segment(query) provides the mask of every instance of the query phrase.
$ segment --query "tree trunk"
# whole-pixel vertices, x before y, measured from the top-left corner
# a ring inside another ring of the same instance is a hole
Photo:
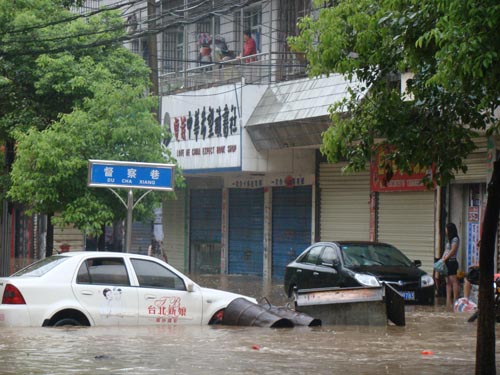
[[[100,251],[105,251],[106,249],[106,244],[105,240],[106,234],[106,226],[104,225],[102,225],[102,233],[98,236],[97,241],[97,250]]]
[[[48,215],[47,213],[47,223],[46,244],[46,257],[52,256],[53,254],[54,242],[54,227],[51,220],[53,216],[53,213],[49,213]]]
[[[495,310],[494,291],[492,287],[494,274],[494,265],[495,241],[497,230],[500,211],[500,161],[495,161],[492,178],[488,185],[488,196],[481,237],[480,254],[479,299],[479,310],[480,312],[477,324],[476,368],[475,375],[492,375],[496,374],[495,353]]]

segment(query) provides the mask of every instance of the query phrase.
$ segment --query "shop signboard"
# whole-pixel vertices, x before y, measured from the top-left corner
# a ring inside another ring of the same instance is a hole
[[[257,90],[235,85],[227,85],[162,97],[162,125],[171,135],[163,142],[185,173],[207,173],[221,171],[242,171],[242,151],[243,126],[259,101],[264,89]],[[244,102],[242,96],[246,97]]]
[[[290,188],[302,186],[309,186],[314,184],[314,175],[308,174],[271,174],[273,175],[253,176],[246,175],[238,176],[229,176],[225,178],[225,187],[234,188],[253,189],[267,187],[286,187]]]
[[[425,191],[429,188],[421,182],[424,177],[432,178],[433,174],[432,167],[428,167],[414,166],[412,174],[404,173],[393,163],[391,165],[391,170],[388,174],[384,166],[383,159],[386,152],[385,150],[380,150],[375,156],[370,167],[370,186],[372,192],[393,192],[416,191]]]
[[[479,264],[479,251],[480,227],[482,213],[481,211],[482,193],[480,184],[469,184],[468,189],[469,197],[468,201],[466,226],[467,230],[466,243],[466,269],[472,266],[475,266]]]

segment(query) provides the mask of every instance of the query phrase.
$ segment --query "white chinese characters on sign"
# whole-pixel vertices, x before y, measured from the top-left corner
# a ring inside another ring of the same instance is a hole
[[[113,173],[113,168],[111,167],[105,167],[104,169],[104,173],[106,177],[112,177]]]
[[[127,170],[127,178],[133,179],[131,178],[136,178],[137,174],[137,170],[135,169],[130,168],[128,169]]]
[[[154,180],[158,180],[160,176],[160,172],[157,170],[152,170],[150,173],[150,177]]]

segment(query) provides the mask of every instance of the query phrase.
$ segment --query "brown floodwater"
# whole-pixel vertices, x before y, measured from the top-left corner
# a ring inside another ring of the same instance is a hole
[[[302,327],[276,329],[251,327],[199,326],[52,328],[0,328],[0,374],[236,374],[371,374],[403,374],[407,375],[434,374],[473,374],[475,365],[476,323],[467,323],[468,314],[451,313],[438,301],[438,305],[429,307],[412,306],[406,307],[406,326],[342,326]],[[265,296],[276,306],[286,302],[279,283],[267,285],[256,278],[232,276],[222,277],[198,276],[193,278],[202,285],[238,292],[257,297]],[[497,348],[497,364],[500,360],[500,353]]]

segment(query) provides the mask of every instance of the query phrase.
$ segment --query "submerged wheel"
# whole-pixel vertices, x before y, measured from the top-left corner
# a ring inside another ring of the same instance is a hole
[[[222,309],[218,311],[213,315],[208,324],[211,325],[219,325],[223,323],[225,309]]]
[[[83,324],[79,321],[73,318],[62,318],[54,323],[53,325],[54,327],[71,326],[82,326]]]
[[[296,305],[297,297],[298,294],[296,285],[291,285],[289,289],[288,296],[289,304],[292,305],[293,309]]]

